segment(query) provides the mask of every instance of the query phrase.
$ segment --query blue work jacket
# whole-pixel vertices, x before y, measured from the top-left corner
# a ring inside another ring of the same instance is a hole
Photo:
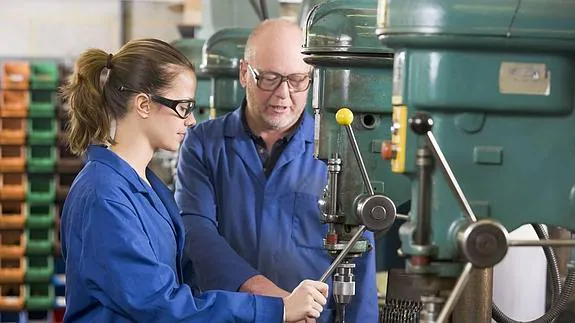
[[[218,119],[206,121],[189,130],[180,151],[176,187],[176,200],[181,209],[186,231],[186,244],[184,252],[184,275],[187,282],[198,285],[203,291],[219,289],[237,291],[246,280],[255,275],[262,274],[284,290],[291,291],[304,279],[318,280],[333,260],[323,248],[323,238],[327,232],[327,225],[321,223],[318,201],[327,182],[327,168],[324,162],[315,159],[313,155],[313,118],[305,112],[301,125],[291,139],[267,179],[253,141],[243,126],[241,116],[244,108],[240,108]],[[376,323],[378,317],[377,294],[374,251],[370,251],[356,261],[356,294],[347,310],[347,323]],[[333,322],[334,310],[330,278],[330,300],[318,322]],[[366,233],[366,237],[373,243],[373,233]]]
[[[88,150],[88,162],[73,183],[64,205],[61,226],[62,251],[66,264],[66,305],[65,322],[259,322],[282,322],[283,302],[280,298],[262,297],[239,293],[221,292],[205,293],[194,299],[189,285],[182,284],[181,259],[184,241],[183,227],[179,213],[171,192],[151,171],[147,169],[147,177],[152,187],[144,182],[130,166],[113,152],[101,146],[91,146]]]

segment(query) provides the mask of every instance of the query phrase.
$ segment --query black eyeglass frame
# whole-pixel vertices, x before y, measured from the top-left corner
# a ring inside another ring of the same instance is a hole
[[[182,119],[186,119],[195,111],[196,107],[196,101],[193,99],[174,100],[170,99],[160,96],[126,87],[127,86],[122,86],[118,89],[121,91],[129,92],[138,94],[142,93],[148,95],[152,101],[161,104],[166,107],[172,110]],[[177,107],[183,103],[188,104],[187,109],[184,115],[182,115],[178,112]]]
[[[263,72],[264,71],[259,71],[251,66],[251,64],[247,63],[247,66],[253,77],[256,81],[256,84],[261,90],[269,92],[273,92],[279,88],[282,83],[287,81],[288,88],[294,92],[303,92],[309,89],[310,85],[311,85],[313,80],[311,72],[307,73],[295,73],[285,76],[281,74],[274,72],[269,71]],[[263,74],[269,74],[277,76],[280,80],[277,84],[274,89],[266,89],[261,87],[261,80]],[[295,75],[308,77],[308,81],[307,86],[303,89],[298,90],[294,88],[290,81],[295,81],[289,78]]]

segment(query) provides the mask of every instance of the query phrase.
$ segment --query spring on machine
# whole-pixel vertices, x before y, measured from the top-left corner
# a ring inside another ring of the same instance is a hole
[[[380,323],[419,323],[420,313],[423,308],[421,302],[417,301],[409,300],[387,299],[385,306],[381,307],[380,312]]]

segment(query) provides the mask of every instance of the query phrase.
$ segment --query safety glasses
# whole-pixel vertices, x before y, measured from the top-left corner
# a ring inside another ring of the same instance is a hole
[[[134,93],[138,94],[143,93],[149,96],[151,100],[164,106],[169,108],[175,112],[180,118],[185,119],[191,114],[192,114],[196,107],[196,101],[193,99],[173,100],[160,96],[140,91],[123,86],[118,89],[121,91]]]
[[[290,91],[295,92],[301,92],[306,91],[309,87],[311,83],[311,77],[309,73],[296,73],[285,76],[275,72],[267,72],[259,71],[254,68],[249,64],[247,64],[249,70],[256,81],[256,85],[261,89],[265,91],[273,92],[285,81],[287,81]]]

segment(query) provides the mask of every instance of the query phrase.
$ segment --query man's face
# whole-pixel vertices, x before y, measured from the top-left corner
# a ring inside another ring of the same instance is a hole
[[[311,67],[303,61],[303,56],[300,52],[301,48],[300,38],[302,34],[290,36],[283,34],[282,38],[287,38],[284,42],[276,41],[266,42],[264,38],[259,39],[257,48],[250,61],[243,60],[240,67],[240,79],[246,90],[248,117],[254,123],[263,130],[287,130],[297,122],[305,108],[311,76]]]

